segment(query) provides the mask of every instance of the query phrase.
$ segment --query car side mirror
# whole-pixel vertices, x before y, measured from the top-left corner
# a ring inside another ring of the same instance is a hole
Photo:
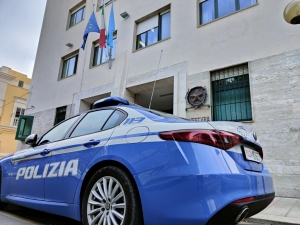
[[[36,145],[37,141],[37,134],[32,134],[28,136],[25,140],[25,144],[29,145],[33,147]]]

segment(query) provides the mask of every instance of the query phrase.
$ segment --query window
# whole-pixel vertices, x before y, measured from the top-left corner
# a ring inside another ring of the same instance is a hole
[[[103,130],[111,129],[112,128],[117,126],[123,122],[126,117],[126,116],[123,112],[116,110],[110,117],[102,129]]]
[[[19,79],[18,86],[19,87],[23,87],[24,85],[24,81],[20,80]]]
[[[170,12],[168,9],[168,11],[161,13],[137,24],[137,41],[136,48],[138,49],[143,48],[150,45],[162,40],[166,39],[170,37]]]
[[[13,126],[17,126],[18,125],[19,117],[22,115],[24,115],[25,109],[17,107],[15,113],[14,119],[13,122]]]
[[[248,7],[257,3],[257,0],[206,0],[202,1],[200,0],[199,6],[200,16],[200,24],[204,24],[209,22],[213,20],[233,13],[237,11]]]
[[[34,117],[32,116],[20,116],[17,130],[16,134],[15,139],[18,140],[24,141],[31,133],[33,122]]]
[[[59,123],[64,120],[65,120],[66,112],[67,107],[65,106],[63,107],[57,108],[56,111],[56,115],[54,125],[58,124]]]
[[[75,137],[92,133],[99,132],[103,126],[114,110],[101,110],[99,111],[94,111],[87,114],[77,126],[72,133],[70,137]]]
[[[80,116],[76,116],[67,120],[56,126],[43,136],[39,142],[39,145],[60,140],[64,137],[67,132],[75,122],[78,118]]]
[[[70,20],[69,27],[71,27],[75,25],[84,19],[85,7],[85,6],[83,7],[71,14]]]
[[[94,48],[93,62],[92,65],[94,66],[107,62],[109,58],[109,54],[110,48],[99,48],[99,44],[96,44]],[[114,38],[113,41],[113,48],[111,50],[111,59],[113,59],[115,58],[116,44],[116,38]]]
[[[75,55],[69,58],[63,60],[63,64],[62,73],[61,77],[62,79],[75,74],[76,73],[78,57],[78,53],[77,55]]]
[[[213,102],[213,120],[218,121],[247,121],[252,120],[251,100],[250,93],[248,66],[246,63],[242,65],[233,67],[217,71],[211,72],[212,80]]]
[[[98,0],[97,3],[97,10],[100,10],[102,8],[103,4],[103,0]],[[104,2],[105,6],[109,5],[111,2],[112,4],[112,0],[104,0]]]

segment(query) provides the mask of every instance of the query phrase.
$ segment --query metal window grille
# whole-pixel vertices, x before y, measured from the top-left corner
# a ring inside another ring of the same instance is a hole
[[[212,89],[213,99],[213,121],[247,121],[252,120],[251,99],[250,94],[249,73],[247,64],[237,66],[228,68],[216,71],[211,72]]]

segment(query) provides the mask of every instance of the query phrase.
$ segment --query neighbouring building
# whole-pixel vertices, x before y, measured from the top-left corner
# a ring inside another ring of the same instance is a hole
[[[31,79],[27,77],[27,75],[15,71],[8,67],[2,66],[0,69],[0,157],[2,157],[15,152],[19,141],[15,140],[17,128],[20,116],[24,115],[26,108],[26,103],[29,91],[30,83]]]
[[[90,33],[86,43],[85,50],[81,49],[83,34],[93,9],[100,26],[102,6],[105,10],[106,25],[108,23],[112,0],[105,0],[104,6],[101,0],[70,0],[68,1],[47,1],[45,13],[31,85],[31,93],[28,100],[27,107],[35,106],[26,111],[26,115],[34,117],[32,132],[41,135],[59,121],[91,108],[93,102],[106,96],[119,96],[146,107],[149,106],[154,81],[157,80],[151,108],[196,120],[217,120],[240,121],[254,126],[264,150],[264,161],[273,176],[277,196],[300,197],[300,47],[299,43],[300,27],[287,24],[283,18],[283,10],[290,0],[196,0],[182,1],[162,0],[158,1],[142,0],[114,0],[115,19],[114,46],[112,50],[112,65],[110,70],[107,55],[107,49],[98,48],[99,33]],[[187,100],[187,93],[192,92],[188,99],[191,103],[205,100],[204,104],[197,108],[191,106]],[[19,150],[25,145],[20,143]]]

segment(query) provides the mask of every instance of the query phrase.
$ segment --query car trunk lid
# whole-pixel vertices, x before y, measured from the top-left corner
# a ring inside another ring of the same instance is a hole
[[[215,121],[213,122],[209,122],[214,129],[221,132],[223,131],[232,133],[240,136],[243,138],[241,143],[227,150],[226,151],[231,158],[242,168],[249,171],[255,171],[259,172],[262,171],[263,167],[262,161],[263,157],[263,153],[262,148],[260,144],[257,139],[255,132],[251,126],[242,123],[236,122],[223,122],[225,121],[219,122]]]

